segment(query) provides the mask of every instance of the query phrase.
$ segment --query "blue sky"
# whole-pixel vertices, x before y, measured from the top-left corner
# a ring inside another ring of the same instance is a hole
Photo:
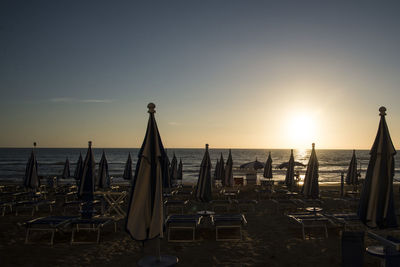
[[[385,105],[388,110],[387,119],[395,146],[400,137],[400,108],[398,104],[400,75],[400,15],[400,4],[395,2],[317,1],[15,1],[1,1],[0,6],[0,121],[3,129],[0,133],[0,146],[30,146],[34,139],[42,147],[84,147],[90,138],[97,147],[136,147],[140,145],[146,126],[148,101],[156,103],[157,121],[166,147],[202,147],[209,142],[211,147],[274,148],[288,148],[309,147],[311,142],[316,142],[319,148],[369,148],[376,133],[379,117],[378,107]]]

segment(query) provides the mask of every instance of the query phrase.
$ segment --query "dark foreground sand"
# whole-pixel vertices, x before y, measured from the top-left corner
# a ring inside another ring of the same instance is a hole
[[[317,229],[313,230],[306,240],[302,239],[300,227],[291,221],[281,212],[276,212],[273,203],[267,199],[259,201],[255,212],[246,213],[248,224],[244,233],[244,240],[240,242],[215,242],[215,232],[211,229],[202,229],[197,232],[197,242],[189,243],[168,243],[165,237],[161,242],[161,253],[179,256],[179,266],[340,266],[341,255],[340,250],[340,228],[333,226],[329,226],[329,237],[324,239],[322,230]],[[103,231],[100,244],[70,245],[70,231],[56,234],[54,247],[46,244],[50,235],[39,233],[32,235],[33,244],[24,245],[25,228],[17,224],[30,219],[47,215],[48,211],[43,211],[32,217],[27,212],[18,216],[8,214],[0,219],[0,266],[136,266],[136,262],[142,257],[143,253],[141,243],[131,240],[124,230],[124,221],[119,221],[118,230],[115,234],[112,225]],[[332,198],[339,194],[331,191],[339,187],[326,185],[321,187],[324,211],[355,211],[356,206],[350,207]],[[251,199],[257,198],[253,187],[248,186],[242,189],[240,197]],[[367,255],[365,255],[366,266],[379,266],[379,260]],[[395,199],[399,200],[398,187],[395,186]],[[366,239],[366,245],[373,243],[372,239]],[[54,214],[62,214],[59,207]],[[193,204],[192,209],[198,208]],[[396,206],[400,207],[398,201]]]

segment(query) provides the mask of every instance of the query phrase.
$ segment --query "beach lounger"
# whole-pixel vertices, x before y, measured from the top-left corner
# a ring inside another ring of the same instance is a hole
[[[51,216],[47,217],[42,217],[31,220],[25,223],[24,223],[26,227],[26,233],[25,244],[29,244],[29,236],[32,231],[50,231],[51,233],[50,245],[53,245],[55,232],[59,231],[60,230],[68,224],[71,220],[76,218],[76,216]]]
[[[94,217],[90,219],[76,218],[70,221],[69,224],[72,228],[71,240],[71,244],[80,244],[97,243],[97,245],[100,241],[100,238],[101,230],[107,225],[113,222],[113,219],[111,218]],[[92,232],[97,232],[97,238],[95,242],[91,241],[76,241],[75,238],[77,232],[83,232],[81,231]]]
[[[331,219],[331,221],[342,226],[344,231],[348,230],[348,228],[353,226],[362,227],[363,229],[363,225],[358,216],[356,213],[335,213],[331,214],[327,213],[324,213],[324,217],[325,216],[330,219]]]
[[[387,267],[396,267],[400,266],[400,239],[397,238],[389,235],[385,238],[377,234],[370,231],[367,231],[367,236],[378,241],[382,244],[381,251],[382,252],[373,256],[376,256],[381,257],[383,261],[381,265]],[[368,249],[367,247],[367,252],[369,252]]]
[[[14,204],[15,216],[18,216],[19,212],[22,210],[30,209],[31,211],[31,215],[33,216],[36,210],[37,211],[38,211],[40,206],[48,206],[50,213],[53,211],[53,208],[55,204],[55,201],[45,200],[32,200],[34,201],[24,200],[26,201],[21,201],[17,202]]]
[[[180,210],[180,214],[183,214],[184,212],[184,210],[189,202],[188,200],[172,200],[168,199],[164,201],[165,212],[167,216],[172,208],[172,210]]]
[[[191,242],[195,241],[195,231],[197,227],[200,223],[202,219],[202,216],[198,215],[184,215],[181,214],[177,215],[169,215],[166,221],[166,225],[168,233],[168,242]],[[192,232],[191,233],[191,238],[183,239],[175,239],[171,237],[173,237],[173,233],[182,232],[186,232],[188,231]]]
[[[295,222],[301,225],[302,233],[303,240],[304,240],[306,236],[305,232],[305,228],[323,228],[325,232],[325,237],[327,238],[328,237],[327,224],[330,223],[330,220],[321,214],[312,212],[313,213],[298,213],[288,214],[287,216]]]
[[[247,223],[245,216],[242,214],[220,214],[216,215],[211,215],[211,219],[212,223],[215,227],[216,233],[216,241],[238,241],[242,240],[242,227],[246,225]],[[235,234],[236,231],[236,236]]]

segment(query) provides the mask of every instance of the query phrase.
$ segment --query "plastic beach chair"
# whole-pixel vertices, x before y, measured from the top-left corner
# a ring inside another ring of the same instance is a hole
[[[177,214],[168,216],[166,221],[166,225],[168,233],[168,242],[191,242],[195,241],[195,231],[197,227],[200,223],[202,219],[202,215],[187,215]],[[191,239],[173,239],[171,233],[173,232],[177,232],[180,231],[191,231]]]
[[[343,231],[342,236],[341,243],[342,265],[344,267],[362,267],[364,264],[364,232],[353,232]]]
[[[71,243],[72,244],[83,244],[94,243],[93,241],[77,241],[75,240],[76,232],[85,231],[93,232],[97,232],[97,238],[95,243],[100,243],[100,239],[101,229],[102,229],[107,225],[113,222],[113,218],[103,217],[94,217],[89,219],[83,218],[76,218],[70,221],[68,224],[72,226]]]
[[[288,214],[287,217],[288,217],[297,223],[301,225],[302,229],[302,236],[304,240],[305,238],[305,228],[323,228],[325,232],[325,237],[328,238],[327,223],[330,223],[330,220],[321,214],[317,212],[309,212],[307,213],[296,213]]]
[[[32,231],[50,231],[51,233],[50,245],[53,245],[55,232],[59,231],[60,230],[68,224],[71,220],[76,218],[76,216],[49,216],[47,217],[42,217],[31,220],[24,223],[26,227],[26,232],[25,243],[26,245],[29,241],[29,236]]]
[[[242,214],[218,214],[216,215],[211,215],[211,220],[216,230],[216,241],[238,241],[242,240],[242,227],[246,225],[247,225],[247,221],[244,215]],[[239,234],[235,236],[229,235],[226,234],[229,231],[233,231],[238,230]],[[225,233],[225,237],[221,236],[221,232],[225,232]]]

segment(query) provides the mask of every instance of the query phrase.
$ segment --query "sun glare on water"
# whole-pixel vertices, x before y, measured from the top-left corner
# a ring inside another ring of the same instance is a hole
[[[301,149],[310,147],[311,143],[315,142],[315,135],[316,127],[314,119],[309,115],[296,113],[291,116],[287,121],[287,138],[292,147]]]

